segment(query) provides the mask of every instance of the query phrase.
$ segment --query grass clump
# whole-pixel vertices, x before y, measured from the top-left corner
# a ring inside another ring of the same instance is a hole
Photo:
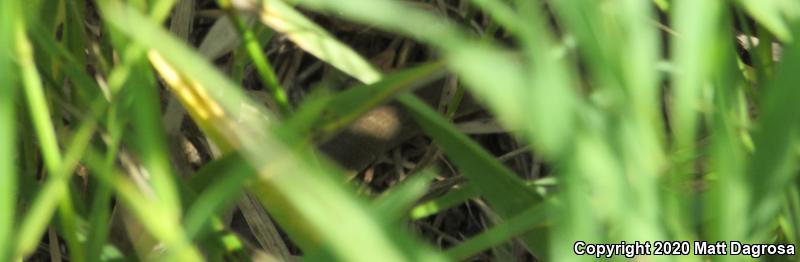
[[[800,225],[796,139],[800,93],[794,86],[800,65],[797,43],[800,4],[790,1],[675,1],[395,0],[186,0],[164,1],[78,0],[36,1],[0,0],[0,6],[0,164],[0,260],[223,260],[424,261],[475,260],[567,261],[590,259],[573,253],[574,242],[611,243],[642,241],[739,241],[745,243],[796,244]],[[652,260],[738,260],[743,257],[651,256]]]

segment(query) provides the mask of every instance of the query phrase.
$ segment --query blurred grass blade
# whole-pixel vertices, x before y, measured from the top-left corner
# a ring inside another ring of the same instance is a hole
[[[34,200],[19,229],[19,252],[24,256],[34,251],[40,237],[45,231],[56,207],[59,207],[60,215],[63,222],[62,226],[66,232],[61,235],[68,240],[70,251],[77,259],[82,259],[82,253],[77,244],[77,236],[75,212],[71,206],[71,200],[68,194],[69,180],[74,169],[78,164],[94,133],[96,122],[94,118],[88,116],[80,125],[69,142],[62,166],[56,171],[51,173]]]
[[[189,260],[198,260],[200,256],[179,226],[181,210],[181,205],[171,165],[168,158],[164,131],[160,117],[160,104],[157,91],[156,81],[148,64],[145,50],[142,46],[130,43],[116,28],[109,28],[110,35],[113,47],[119,50],[125,50],[120,55],[121,64],[110,74],[108,83],[113,93],[124,89],[126,96],[138,105],[146,105],[132,110],[132,116],[133,127],[137,135],[131,136],[129,141],[141,158],[142,164],[145,168],[155,196],[149,195],[152,214],[141,214],[142,210],[136,210],[141,207],[125,201],[126,207],[132,209],[137,218],[148,232],[167,247],[166,258]],[[105,20],[108,15],[109,6],[120,5],[119,1],[106,1],[97,2],[101,14]],[[149,215],[154,214],[160,217],[160,224],[156,225]],[[162,21],[155,16],[156,21]]]
[[[438,213],[462,203],[463,203],[471,198],[479,196],[473,187],[471,183],[468,182],[459,187],[451,189],[444,195],[432,200],[421,203],[410,210],[410,216],[412,220],[420,219]]]
[[[736,69],[733,65],[733,59],[729,59],[722,68],[728,69],[719,73],[728,73],[728,75],[721,75],[715,83],[715,109],[709,121],[713,135],[710,151],[713,178],[710,179],[714,184],[706,195],[706,209],[712,226],[705,231],[709,234],[710,241],[723,241],[727,239],[748,239],[747,228],[740,226],[751,223],[748,210],[752,196],[748,188],[749,180],[746,173],[745,143],[740,137],[737,127],[744,126],[743,119],[747,118],[745,109],[747,105],[743,98],[743,88],[732,88],[742,85],[735,81],[734,73]]]
[[[682,17],[675,22],[675,30],[681,33],[681,37],[673,38],[674,55],[672,60],[679,69],[673,76],[672,94],[675,99],[667,105],[669,122],[673,137],[670,152],[673,166],[668,179],[670,185],[679,185],[688,183],[696,172],[693,167],[697,157],[697,142],[701,112],[712,106],[713,102],[704,94],[708,92],[715,73],[713,71],[723,54],[716,53],[723,49],[718,45],[726,41],[721,26],[725,20],[723,3],[718,1],[701,1],[683,0],[675,1],[673,17]],[[691,214],[694,196],[677,192],[666,195],[666,206],[672,211],[667,220],[673,234],[686,238],[690,231],[689,224],[693,224],[694,218]],[[709,57],[708,54],[716,54]]]
[[[398,222],[402,221],[407,215],[408,211],[419,198],[427,191],[429,184],[435,173],[424,170],[420,172],[394,186],[389,190],[381,195],[373,201],[375,211],[381,218],[380,220],[389,225],[393,226]]]
[[[455,261],[464,261],[492,247],[499,245],[525,233],[540,225],[546,218],[548,204],[531,207],[508,219],[502,223],[495,226],[451,248],[446,250],[446,254]]]
[[[502,217],[509,218],[530,207],[540,204],[542,199],[536,192],[526,186],[523,180],[518,177],[510,170],[501,164],[478,145],[456,129],[452,124],[416,97],[408,94],[399,97],[400,101],[408,108],[412,116],[455,163],[459,166],[461,171],[474,185],[476,191],[480,192],[482,196],[486,198],[495,211]],[[543,237],[541,236],[528,235],[522,238],[538,253],[546,252],[539,246],[533,246],[538,242],[534,239]]]
[[[380,73],[370,64],[364,60],[350,58],[359,57],[353,50],[339,42],[331,35],[300,13],[284,2],[271,0],[272,1],[264,1],[260,16],[262,22],[279,32],[286,34],[286,36],[303,49],[324,61],[341,61],[332,65],[338,69],[355,77],[364,83],[373,83],[377,81],[381,78]]]
[[[795,41],[790,23],[797,22],[800,17],[800,3],[790,0],[737,0],[751,16],[763,25],[782,41],[789,43]],[[789,18],[788,23],[786,18]]]
[[[608,124],[599,124],[576,135],[588,137],[578,145],[576,154],[582,157],[573,161],[585,165],[580,171],[572,173],[589,182],[589,187],[604,189],[590,198],[605,202],[614,209],[589,204],[589,198],[564,198],[565,205],[576,204],[575,209],[594,209],[599,219],[609,221],[594,223],[598,228],[608,222],[624,228],[613,235],[609,234],[608,239],[618,238],[644,240],[663,240],[666,236],[663,227],[660,199],[658,188],[658,179],[662,172],[658,167],[666,160],[662,148],[660,100],[660,91],[657,83],[658,77],[655,65],[659,56],[658,49],[659,44],[656,26],[651,23],[655,16],[651,4],[644,1],[620,1],[615,9],[603,8],[603,3],[591,1],[561,1],[554,5],[554,10],[563,18],[565,27],[576,39],[577,52],[586,60],[593,104],[598,107],[597,117]],[[585,239],[585,235],[573,230],[575,239]],[[629,199],[639,199],[634,204]],[[590,159],[605,159],[602,161],[594,161]],[[578,214],[565,214],[565,216],[575,216]],[[689,239],[686,235],[679,239]],[[588,121],[587,125],[596,124]]]
[[[156,203],[151,196],[145,196],[138,189],[132,180],[114,167],[106,164],[103,156],[95,148],[87,148],[83,159],[88,168],[92,170],[101,183],[104,183],[114,188],[118,200],[125,205],[127,211],[131,212],[150,234],[164,243],[172,254],[176,254],[178,259],[189,261],[200,261],[200,254],[188,243],[190,243],[185,237],[182,230],[175,230],[181,228],[178,223],[170,219],[162,219],[169,215],[163,210],[163,206]]]
[[[149,175],[149,178],[160,204],[163,205],[172,218],[179,219],[182,208],[177,190],[175,173],[169,157],[165,131],[161,116],[161,110],[157,82],[147,62],[146,57],[139,58],[131,56],[123,58],[130,67],[130,74],[127,80],[123,85],[123,89],[130,93],[125,94],[133,100],[131,106],[136,108],[126,108],[132,111],[131,118],[131,124],[136,136],[131,136],[134,140],[127,141],[133,145]]]
[[[467,181],[455,187],[450,187],[446,194],[440,196],[433,199],[422,202],[415,206],[409,213],[411,219],[414,220],[420,219],[438,213],[474,198],[481,196],[475,189],[473,183]],[[547,196],[544,186],[553,185],[555,183],[555,178],[551,177],[541,179],[527,183],[527,186],[535,190],[540,194]]]
[[[445,51],[457,49],[465,44],[469,44],[465,30],[453,23],[435,16],[419,8],[415,8],[403,1],[385,0],[343,0],[339,1],[315,0],[284,0],[287,2],[296,3],[312,9],[329,13],[363,23],[373,25],[397,33],[408,35],[428,43]],[[347,52],[345,57],[329,57],[330,59],[321,59],[328,62],[335,61],[349,62],[354,52]],[[363,81],[361,75],[342,70]],[[261,15],[271,15],[275,12],[267,12]],[[365,72],[364,78],[371,75]],[[329,38],[329,41],[335,38]]]
[[[34,60],[32,47],[26,36],[26,32],[19,28],[15,31],[16,37],[16,42],[14,46],[18,60],[25,95],[29,113],[39,141],[43,156],[46,170],[51,174],[56,174],[61,165],[61,154],[56,136],[55,131],[43,85]],[[19,22],[20,26],[24,25]]]
[[[468,137],[461,133],[445,119],[422,101],[412,95],[403,95],[399,99],[410,111],[415,120],[419,122],[427,134],[431,135],[453,161],[460,167],[463,173],[474,185],[475,189],[482,193],[497,210],[501,215],[510,215],[521,210],[519,207],[536,205],[542,199],[536,192],[525,186],[525,182],[500,163]],[[508,198],[509,194],[517,197]]]
[[[719,26],[722,19],[722,3],[715,1],[698,1],[686,0],[684,1],[676,1],[674,16],[684,18],[676,20],[676,29],[681,33],[681,37],[674,40],[675,53],[674,60],[676,64],[682,70],[674,75],[675,87],[674,94],[675,100],[671,107],[670,115],[672,128],[674,133],[673,151],[679,154],[679,161],[688,162],[693,156],[693,146],[695,142],[700,110],[708,106],[701,96],[707,85],[715,60],[704,58],[703,54],[712,53],[718,40],[720,30]],[[685,167],[680,172],[688,172]]]
[[[798,238],[800,238],[800,193],[796,184],[794,185],[790,185],[790,189],[787,192],[786,196],[787,200],[784,209],[785,214],[785,218],[787,222],[782,224],[783,233],[786,235],[786,239],[788,243],[798,243]]]
[[[52,58],[57,58],[62,64],[62,70],[78,90],[78,95],[83,95],[81,101],[94,101],[99,98],[102,98],[99,85],[91,77],[88,73],[81,69],[82,65],[78,59],[63,46],[57,43],[55,39],[47,35],[47,32],[43,25],[36,21],[31,27],[29,33],[39,51],[47,54]]]
[[[75,58],[77,63],[80,65],[86,64],[86,45],[87,47],[86,39],[88,39],[85,30],[84,20],[86,16],[86,0],[72,0],[68,1],[65,1],[65,14],[64,37],[63,41],[65,46]],[[78,70],[83,69],[79,67]]]
[[[222,207],[232,204],[239,197],[241,197],[241,188],[247,178],[255,176],[256,172],[245,161],[239,154],[231,153],[211,162],[205,166],[195,175],[191,179],[195,183],[189,183],[191,189],[195,192],[202,192],[196,198],[186,213],[184,221],[187,233],[190,238],[194,238],[209,221],[211,217],[221,211]],[[221,176],[224,172],[225,176]]]
[[[203,56],[211,60],[215,60],[229,53],[241,45],[241,39],[234,24],[228,16],[223,16],[218,18],[211,27],[198,48],[198,50]],[[248,25],[252,24],[256,19],[255,14],[245,13],[240,15],[240,19],[244,20],[244,23]]]
[[[10,261],[14,255],[15,245],[13,239],[17,214],[18,188],[17,177],[18,173],[16,159],[20,158],[17,154],[17,143],[18,139],[16,134],[17,126],[16,97],[19,84],[16,76],[18,71],[14,59],[14,48],[0,48],[0,87],[0,125],[0,162],[0,260]],[[19,22],[19,2],[14,0],[0,2],[0,46],[12,47],[16,45],[18,32],[24,30]]]
[[[761,103],[760,115],[753,133],[753,138],[756,150],[750,161],[747,172],[752,186],[752,200],[750,213],[753,217],[752,232],[751,238],[757,242],[763,242],[767,240],[771,227],[780,208],[787,189],[786,185],[793,182],[797,174],[796,152],[798,128],[798,115],[800,115],[800,107],[793,106],[800,98],[800,89],[796,88],[796,83],[800,82],[800,77],[797,73],[800,67],[800,42],[795,41],[786,51],[781,65],[773,82],[769,85]],[[795,37],[800,32],[795,24]]]
[[[225,231],[226,227],[218,217],[224,207],[231,206],[237,198],[243,200],[241,189],[248,178],[254,177],[257,172],[237,153],[229,153],[205,165],[187,181],[184,191],[185,201],[191,203],[186,212],[184,223],[188,237],[196,241],[199,239],[214,247],[212,254],[217,254],[225,256],[238,256],[244,248],[241,241],[234,234],[228,240],[221,243],[222,239],[218,239],[218,234],[233,234]],[[262,245],[269,253],[277,253],[286,257],[285,245],[281,243],[274,243],[274,245]],[[260,243],[263,236],[257,232],[252,232]],[[218,250],[218,248],[231,246],[236,248]],[[247,219],[248,215],[242,207],[243,216]],[[264,223],[273,223],[267,216]],[[280,235],[275,232],[275,236]],[[224,239],[229,237],[220,237]],[[280,245],[282,249],[276,246]]]
[[[15,35],[14,49],[18,60],[24,91],[29,112],[44,160],[45,169],[49,175],[49,187],[38,194],[33,206],[26,217],[34,219],[25,219],[19,230],[18,254],[24,256],[32,253],[35,249],[40,237],[45,231],[57,204],[66,193],[66,185],[63,178],[70,173],[61,172],[62,158],[44,91],[41,79],[35,64],[32,47],[25,34],[23,21],[18,20]]]

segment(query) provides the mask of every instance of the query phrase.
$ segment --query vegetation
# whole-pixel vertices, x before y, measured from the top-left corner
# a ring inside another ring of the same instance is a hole
[[[1,0],[0,11],[0,261],[198,260],[427,261],[474,260],[565,261],[595,259],[573,254],[574,242],[607,243],[660,240],[797,244],[800,233],[800,181],[798,177],[800,114],[800,73],[800,3],[789,0],[606,0],[543,1],[511,0]],[[748,256],[649,256],[645,260],[740,260]],[[383,130],[390,138],[362,137],[353,131]]]

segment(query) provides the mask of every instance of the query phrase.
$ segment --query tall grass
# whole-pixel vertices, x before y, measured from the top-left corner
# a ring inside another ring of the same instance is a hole
[[[47,257],[80,261],[113,260],[261,260],[266,256],[280,260],[419,261],[467,260],[481,254],[497,260],[525,258],[503,256],[502,246],[519,245],[540,261],[568,261],[592,259],[572,253],[574,242],[607,243],[662,240],[797,244],[800,227],[797,142],[800,56],[796,41],[800,33],[800,3],[786,0],[755,1],[635,0],[596,1],[474,0],[469,1],[329,0],[217,1],[213,8],[222,10],[238,37],[207,40],[230,48],[233,71],[230,75],[179,35],[162,26],[169,18],[193,13],[170,13],[177,1],[66,0],[48,1],[0,0],[0,249],[0,261]],[[361,185],[347,178],[350,172],[322,155],[315,145],[336,136],[371,110],[387,103],[399,103],[436,147],[427,148],[430,160],[441,152],[465,182],[437,190],[431,184],[443,172],[424,163],[380,195],[365,194]],[[452,122],[462,97],[449,99],[442,113],[412,92],[421,85],[439,85],[444,74],[458,77],[456,90],[469,92],[513,136],[527,143],[551,172],[534,181],[519,175]],[[294,105],[263,47],[276,40],[272,31],[354,81],[345,91],[317,91]],[[432,59],[389,71],[377,66],[352,45],[335,37],[322,21],[344,20],[430,47]],[[483,231],[445,248],[424,240],[409,224],[466,202],[482,203],[488,221]],[[184,110],[204,141],[193,143],[211,158],[196,168],[188,167],[171,145],[179,139]],[[257,245],[230,226],[231,209],[241,209]],[[263,100],[246,89],[245,66],[251,63],[267,97]],[[453,5],[469,10],[459,19],[421,7]],[[651,256],[647,260],[706,261],[702,256]],[[752,37],[749,44],[737,47],[737,36]],[[739,260],[746,257],[717,256],[711,260]]]

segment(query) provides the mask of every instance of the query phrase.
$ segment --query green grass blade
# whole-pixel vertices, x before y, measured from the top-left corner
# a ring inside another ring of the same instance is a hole
[[[405,218],[409,210],[418,199],[426,193],[430,182],[435,175],[435,173],[428,171],[422,171],[403,181],[378,197],[373,202],[375,212],[380,216],[382,221],[388,225],[393,225]]]
[[[501,214],[508,215],[520,211],[519,207],[536,205],[542,199],[536,192],[525,186],[524,181],[518,177],[510,170],[495,159],[487,152],[465,135],[460,132],[439,114],[418,98],[408,95],[403,95],[398,99],[409,109],[416,121],[420,123],[427,134],[431,135],[453,161],[461,168],[464,175],[474,183],[475,189],[481,192],[497,210]],[[509,199],[507,195],[515,195],[515,199]]]
[[[409,95],[403,95],[398,98],[409,110],[412,116],[445,152],[460,168],[463,173],[474,185],[476,191],[480,192],[501,217],[511,217],[528,208],[540,204],[542,199],[536,192],[526,186],[523,180],[518,177],[510,170],[500,163],[478,145],[456,129],[447,120],[416,97]],[[538,242],[534,239],[541,236],[529,235],[523,238],[534,249],[541,247],[533,245]],[[535,252],[546,252],[543,250],[535,250]]]
[[[471,238],[450,249],[446,250],[446,254],[452,259],[456,261],[464,261],[490,248],[501,244],[508,241],[512,238],[523,234],[535,228],[545,221],[547,211],[545,209],[548,205],[541,205],[539,206],[531,207],[508,219],[502,223],[491,228],[474,237]]]
[[[177,259],[189,261],[200,261],[202,256],[192,247],[182,230],[175,230],[181,228],[179,223],[171,219],[163,219],[170,214],[164,211],[162,205],[157,204],[152,197],[143,195],[137,188],[133,181],[114,167],[106,164],[105,157],[96,149],[89,147],[83,156],[84,162],[90,170],[92,170],[101,183],[105,183],[113,188],[118,199],[135,217],[144,227],[148,232],[168,246],[171,253],[176,255]]]
[[[102,96],[100,87],[92,78],[89,74],[82,69],[83,65],[78,59],[63,46],[57,43],[55,39],[48,35],[46,28],[38,21],[35,21],[33,25],[30,26],[29,33],[33,42],[36,44],[37,51],[45,53],[49,57],[58,59],[61,63],[63,72],[78,90],[78,95],[82,96],[80,101],[93,101]]]
[[[797,185],[790,185],[786,195],[786,203],[784,208],[786,223],[782,224],[782,230],[788,243],[798,243],[798,239],[800,236],[800,227],[797,226],[800,225],[800,193],[798,190]]]
[[[380,74],[372,65],[365,61],[360,59],[351,59],[360,56],[351,49],[337,40],[323,29],[287,4],[282,1],[264,1],[260,16],[262,22],[279,32],[286,34],[286,36],[303,49],[324,61],[341,61],[341,63],[331,64],[336,68],[355,77],[364,83],[373,83],[377,81],[381,78]]]
[[[692,148],[695,142],[700,111],[703,107],[707,106],[701,96],[707,82],[710,78],[711,69],[716,60],[701,58],[703,54],[713,52],[719,33],[719,24],[722,19],[722,4],[714,1],[678,1],[675,5],[675,17],[685,17],[677,21],[676,28],[681,33],[681,37],[674,40],[675,52],[674,61],[681,70],[674,77],[675,84],[674,99],[670,112],[671,124],[674,134],[673,151],[679,152],[679,161],[686,161],[693,156]],[[687,172],[684,167],[681,172]]]
[[[605,188],[603,193],[599,193],[592,198],[609,199],[608,205],[617,208],[600,208],[588,204],[584,207],[595,209],[606,222],[601,222],[597,225],[608,223],[621,228],[620,232],[608,235],[609,239],[663,240],[666,236],[663,227],[658,180],[663,171],[659,169],[666,161],[663,150],[663,137],[660,133],[663,129],[660,112],[660,91],[657,84],[658,74],[655,66],[659,57],[657,27],[651,22],[655,19],[651,4],[644,1],[623,1],[611,8],[603,8],[603,4],[595,1],[560,2],[554,6],[563,19],[566,28],[576,37],[578,54],[586,59],[588,78],[591,82],[593,105],[598,107],[598,116],[605,124],[586,129],[586,135],[592,137],[587,143],[593,139],[608,139],[607,147],[599,144],[578,146],[594,153],[597,159],[609,158],[605,164],[608,172],[576,172],[595,188]],[[574,200],[567,197],[566,202],[573,203],[586,202],[590,199]]]
[[[174,220],[169,223],[179,223],[182,209],[174,170],[171,164],[161,114],[158,85],[147,60],[146,49],[124,38],[123,34],[113,28],[109,28],[113,47],[118,50],[125,50],[120,56],[121,64],[109,75],[109,83],[111,91],[124,90],[119,94],[129,101],[122,109],[130,111],[131,125],[134,135],[126,137],[125,142],[130,143],[140,159],[141,163],[149,175],[148,178],[159,204],[165,216],[164,220]],[[109,2],[105,1],[98,4],[101,10],[105,10]],[[181,255],[193,256],[192,250]],[[186,245],[186,243],[175,243],[179,245]],[[115,75],[123,77],[114,79]],[[150,17],[159,21],[157,17]],[[184,241],[176,239],[177,242]]]
[[[68,184],[72,172],[77,165],[93,134],[96,123],[93,118],[87,117],[81,124],[70,141],[62,166],[52,174],[42,187],[33,202],[20,227],[19,234],[19,254],[26,255],[33,251],[40,237],[44,233],[56,207],[60,208],[59,213],[65,233],[64,237],[68,240],[70,249],[76,259],[83,259],[82,252],[78,246],[75,212],[72,206],[68,190]]]
[[[72,0],[70,1],[65,1],[65,13],[66,15],[64,29],[64,46],[68,49],[79,65],[86,65],[86,60],[87,36],[84,30],[85,27],[84,22],[86,15],[86,5],[85,0]],[[80,66],[77,70],[83,70]]]
[[[744,98],[744,87],[738,74],[735,62],[733,47],[730,43],[723,42],[721,48],[726,49],[730,55],[720,58],[720,65],[713,71],[716,76],[712,83],[715,93],[713,100],[715,110],[709,115],[707,122],[712,133],[709,152],[711,171],[704,180],[712,186],[703,196],[704,206],[704,219],[709,225],[704,231],[706,240],[711,242],[722,241],[729,239],[748,239],[748,228],[743,226],[751,223],[749,207],[752,197],[746,170],[746,142],[741,136],[741,128],[747,126],[748,117],[746,109],[748,105]],[[736,259],[728,257],[721,257],[719,261],[735,261]]]
[[[457,205],[463,203],[471,198],[480,196],[469,182],[459,187],[451,189],[444,195],[435,199],[421,203],[413,208],[410,212],[410,216],[412,220],[420,219],[440,212]]]
[[[229,19],[233,22],[234,26],[242,38],[243,44],[246,51],[265,85],[265,89],[271,94],[271,97],[278,106],[279,111],[278,114],[286,118],[292,111],[291,105],[289,104],[288,97],[278,80],[272,67],[262,51],[261,45],[257,40],[253,32],[233,8],[230,0],[218,0],[217,2],[228,15]]]
[[[237,154],[229,154],[208,164],[193,177],[194,180],[208,185],[191,188],[196,192],[201,192],[188,209],[184,221],[186,231],[190,238],[194,238],[209,221],[211,217],[219,212],[221,208],[228,204],[232,204],[236,199],[242,195],[241,189],[244,185],[245,180],[254,176],[257,172],[251,168],[247,162]]]
[[[738,3],[756,20],[764,26],[780,40],[786,42],[794,42],[794,37],[789,23],[785,18],[787,17],[795,21],[800,17],[800,4],[794,1],[788,0],[739,0]]]
[[[20,68],[24,91],[30,116],[37,134],[45,163],[46,170],[51,174],[55,174],[61,165],[61,155],[57,140],[53,123],[51,119],[50,111],[42,82],[34,61],[32,46],[22,30],[17,30],[15,33],[17,34],[15,46]]]
[[[797,117],[800,113],[800,108],[792,106],[800,97],[800,91],[795,86],[800,77],[796,72],[800,69],[800,52],[798,52],[798,42],[794,42],[786,51],[781,66],[776,73],[776,77],[769,87],[763,97],[760,115],[753,133],[753,138],[756,150],[750,161],[748,168],[749,183],[752,187],[752,194],[751,213],[753,221],[753,231],[751,237],[756,241],[765,241],[781,205],[788,184],[793,182],[797,174],[796,153],[798,121]]]
[[[135,133],[135,140],[130,141],[135,146],[143,164],[150,174],[151,183],[159,199],[159,203],[172,213],[171,217],[176,218],[180,217],[181,204],[177,190],[175,173],[169,159],[165,130],[161,118],[160,100],[158,94],[158,86],[147,61],[143,59],[139,61],[130,61],[132,69],[129,77],[123,88],[130,92],[127,96],[133,100],[131,107],[127,109],[132,111],[131,124]],[[128,59],[138,59],[132,57]]]
[[[673,75],[673,100],[668,106],[668,116],[673,136],[671,150],[673,165],[668,184],[677,185],[684,184],[691,180],[694,172],[693,165],[698,153],[696,149],[701,113],[705,109],[711,107],[713,103],[703,93],[709,90],[709,83],[714,77],[714,68],[722,54],[708,58],[700,57],[721,50],[718,45],[725,39],[720,26],[725,21],[724,8],[721,2],[711,1],[675,1],[673,17],[683,17],[676,22],[675,29],[680,33],[680,37],[673,38],[673,44],[675,52],[673,59],[675,64],[680,70]],[[692,210],[693,196],[680,193],[666,194],[667,206],[672,212],[667,221],[671,228],[672,233],[686,238],[690,230],[686,225],[694,220],[691,214]]]
[[[29,113],[36,133],[44,160],[45,168],[50,175],[49,179],[54,182],[50,184],[49,190],[43,190],[37,197],[34,206],[28,216],[36,219],[26,219],[20,228],[18,248],[18,255],[27,255],[34,251],[40,237],[44,232],[56,206],[66,192],[66,184],[60,183],[67,174],[60,172],[62,165],[62,158],[44,91],[39,73],[35,65],[32,48],[22,28],[23,24],[18,21],[18,27],[15,32],[16,36],[14,45],[20,68],[23,86]]]
[[[18,168],[15,158],[22,158],[17,155],[17,126],[16,97],[18,90],[17,68],[13,60],[15,56],[12,48],[1,48],[0,53],[0,89],[0,155],[5,157],[0,158],[0,260],[11,260],[14,255],[15,244],[13,240],[17,210],[18,193]],[[17,42],[16,37],[21,29],[18,21],[19,5],[18,1],[1,1],[0,6],[0,46],[14,46]]]

